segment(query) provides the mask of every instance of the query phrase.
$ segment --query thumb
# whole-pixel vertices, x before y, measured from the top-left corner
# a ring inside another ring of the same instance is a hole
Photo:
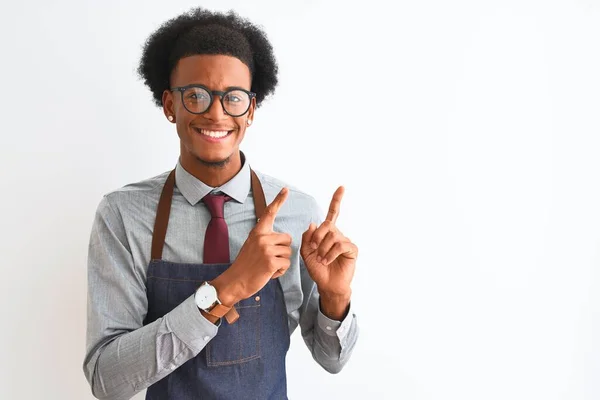
[[[313,235],[317,228],[317,225],[314,223],[310,223],[308,230],[303,233],[302,237],[302,241],[301,248],[306,251],[311,252],[314,250],[310,247],[310,243],[312,239]]]

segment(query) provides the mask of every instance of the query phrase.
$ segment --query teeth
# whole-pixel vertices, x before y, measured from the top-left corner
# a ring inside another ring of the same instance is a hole
[[[202,129],[199,131],[204,135],[215,138],[220,138],[225,137],[228,133],[228,131],[213,131]]]

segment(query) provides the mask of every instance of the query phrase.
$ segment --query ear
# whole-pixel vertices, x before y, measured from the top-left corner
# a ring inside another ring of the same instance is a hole
[[[175,117],[175,113],[174,100],[173,93],[169,90],[165,90],[163,93],[162,97],[163,111],[166,117],[172,122],[174,122]],[[168,118],[172,116],[172,120]]]
[[[256,106],[256,97],[253,97],[251,103],[250,107],[247,113],[247,120],[250,121],[254,121],[254,113]]]

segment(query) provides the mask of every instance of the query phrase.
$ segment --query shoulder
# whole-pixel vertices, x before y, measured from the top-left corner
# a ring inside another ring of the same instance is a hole
[[[103,215],[116,214],[123,219],[123,214],[138,213],[142,212],[147,208],[151,209],[155,208],[161,193],[163,186],[170,171],[167,171],[156,176],[132,183],[126,185],[106,193],[101,200],[98,209],[98,213]]]

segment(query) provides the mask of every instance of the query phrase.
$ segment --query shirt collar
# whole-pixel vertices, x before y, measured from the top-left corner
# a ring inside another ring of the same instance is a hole
[[[198,203],[203,197],[212,192],[216,193],[221,192],[226,194],[238,202],[243,203],[246,199],[249,193],[251,185],[250,168],[244,154],[240,152],[242,163],[242,168],[234,177],[224,184],[219,187],[214,188],[207,185],[186,171],[178,160],[176,167],[176,185],[179,190],[187,201],[192,205]]]

